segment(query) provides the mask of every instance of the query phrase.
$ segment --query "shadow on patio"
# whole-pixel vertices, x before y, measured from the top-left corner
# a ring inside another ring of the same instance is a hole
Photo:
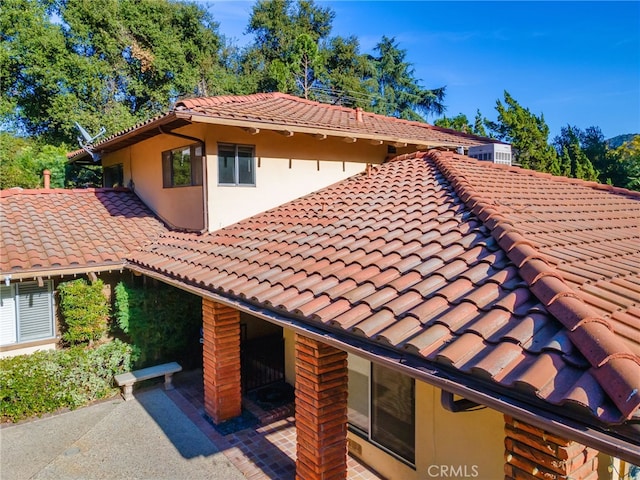
[[[263,423],[232,433],[221,435],[205,418],[202,370],[193,370],[180,373],[174,376],[175,390],[165,392],[189,418],[225,455],[247,478],[256,479],[291,480],[295,478],[296,438],[295,420],[291,410],[287,411],[285,407],[280,407],[277,417],[284,414],[285,418],[267,420],[263,417]],[[376,480],[380,477],[350,456],[348,456],[348,480]],[[252,413],[257,413],[251,405]]]

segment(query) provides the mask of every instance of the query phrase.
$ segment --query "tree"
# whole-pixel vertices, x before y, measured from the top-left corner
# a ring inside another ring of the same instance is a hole
[[[488,135],[485,126],[487,124],[487,120],[483,117],[479,109],[477,109],[476,115],[474,119],[473,133],[480,136],[487,137]]]
[[[244,63],[250,65],[257,74],[255,87],[256,91],[282,91],[286,93],[300,93],[309,97],[309,89],[315,79],[314,71],[319,65],[320,42],[328,37],[335,14],[331,9],[318,7],[312,0],[299,0],[295,3],[291,0],[258,0],[254,6],[249,21],[247,32],[255,35],[255,42],[244,54]]]
[[[514,158],[522,167],[545,172],[550,172],[557,161],[557,153],[548,143],[549,129],[542,115],[537,116],[521,106],[506,90],[504,96],[504,104],[497,99],[496,109],[498,113],[498,122],[487,122],[487,126],[495,133],[498,139],[506,141],[512,145]]]
[[[320,56],[318,46],[311,36],[305,33],[298,36],[295,42],[292,57],[292,69],[295,75],[296,86],[301,92],[305,99],[311,98],[311,89],[315,83],[318,73],[317,71],[321,66]]]
[[[581,147],[584,153],[599,173],[599,181],[602,183],[607,183],[622,187],[626,185],[627,179],[627,173],[623,167],[623,164],[618,161],[614,152],[616,149],[611,149],[599,127],[592,126],[581,132],[580,141]]]
[[[445,108],[443,102],[446,88],[426,89],[420,86],[414,76],[414,71],[410,63],[406,62],[406,50],[400,49],[395,39],[384,36],[374,49],[379,55],[370,58],[375,69],[374,76],[376,83],[376,97],[373,103],[373,111],[380,114],[418,121],[424,121],[424,116],[431,114],[442,114]]]
[[[560,173],[556,173],[555,168],[551,169],[551,173],[564,175],[570,177],[593,181],[598,181],[598,173],[582,148],[581,141],[585,138],[585,134],[579,128],[567,125],[561,129],[561,134],[554,139],[554,144],[557,152],[561,159],[560,164],[561,164]]]
[[[110,134],[166,109],[180,96],[221,93],[234,84],[221,58],[222,42],[217,32],[217,25],[204,10],[196,5],[166,0],[110,0],[100,3],[77,0],[56,1],[46,0],[7,0],[0,11],[0,26],[2,45],[0,72],[3,81],[0,97],[0,121],[15,131],[41,137],[49,143],[75,143],[77,121],[92,133],[104,125]]]
[[[472,127],[469,122],[468,118],[463,114],[461,113],[454,117],[450,118],[445,116],[441,118],[434,121],[434,125],[439,127],[451,129],[456,130],[461,132],[470,133],[472,132]]]
[[[629,141],[624,143],[610,153],[613,163],[614,161],[624,173],[625,180],[619,185],[627,188],[640,191],[640,135],[636,135]]]
[[[375,69],[368,56],[359,52],[359,40],[353,36],[346,38],[337,36],[331,39],[324,55],[324,69],[322,73],[321,84],[318,95],[320,99],[330,103],[336,103],[354,108],[359,107],[371,110],[372,93],[375,89],[374,73]]]
[[[65,184],[66,153],[67,149],[64,145],[58,147],[47,144],[43,144],[31,138],[16,137],[7,132],[0,132],[0,190],[14,187],[31,188],[37,188],[43,186],[43,177],[42,172],[46,169],[51,172],[51,188],[63,188]]]

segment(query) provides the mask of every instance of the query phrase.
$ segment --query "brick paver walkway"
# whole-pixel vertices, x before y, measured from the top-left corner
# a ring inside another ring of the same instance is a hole
[[[293,480],[295,476],[296,438],[295,420],[292,416],[223,436],[204,418],[203,391],[202,376],[199,371],[181,373],[174,377],[176,389],[166,393],[174,402],[190,419],[249,480]],[[348,462],[348,480],[377,480],[381,478],[350,456]]]

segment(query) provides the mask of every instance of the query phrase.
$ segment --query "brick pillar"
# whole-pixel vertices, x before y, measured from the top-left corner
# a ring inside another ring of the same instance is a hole
[[[531,480],[538,479],[559,480],[563,479],[572,480],[596,480],[598,476],[597,468],[598,464],[598,451],[573,441],[564,439],[505,415],[505,480]]]
[[[344,480],[347,476],[347,402],[348,386],[347,353],[318,341],[296,334],[295,346],[296,356],[295,362],[296,380],[295,384],[296,396],[295,403],[296,411],[297,447],[296,480]]]
[[[240,344],[240,318],[239,311],[203,297],[203,360],[204,394],[205,411],[216,424],[241,415]]]

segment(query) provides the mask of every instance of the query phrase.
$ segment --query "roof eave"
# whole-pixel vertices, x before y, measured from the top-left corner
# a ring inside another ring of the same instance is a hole
[[[605,426],[601,430],[587,421],[582,421],[556,413],[531,402],[505,395],[455,372],[431,369],[417,359],[344,334],[340,332],[326,330],[240,300],[224,296],[201,287],[197,287],[138,265],[127,263],[127,268],[202,297],[207,298],[310,337],[338,348],[364,357],[434,386],[477,403],[522,420],[537,425],[554,434],[567,437],[603,452],[634,464],[640,464],[640,438],[636,444],[629,439],[614,435],[614,428]]]
[[[115,261],[117,262],[102,263],[100,264],[81,266],[49,267],[29,269],[22,269],[14,271],[4,271],[0,272],[0,282],[4,282],[8,279],[11,281],[20,281],[29,279],[57,277],[61,277],[73,275],[82,275],[90,273],[99,273],[112,271],[116,270],[120,271],[124,269],[126,265],[124,261]]]
[[[248,120],[228,118],[217,116],[212,116],[205,114],[195,114],[191,113],[189,119],[193,123],[203,123],[224,126],[233,126],[241,128],[255,128],[279,132],[286,131],[311,135],[323,135],[341,138],[352,138],[360,140],[373,141],[382,141],[391,144],[397,143],[402,144],[412,145],[416,147],[431,148],[444,146],[454,148],[471,144],[482,144],[480,140],[464,138],[462,143],[433,140],[421,140],[414,138],[397,137],[386,135],[364,133],[338,129],[332,129],[324,127],[311,127],[287,124],[283,124],[266,121]]]
[[[150,132],[159,127],[170,123],[177,120],[190,121],[190,115],[177,111],[171,111],[146,123],[133,128],[120,134],[117,134],[113,137],[102,141],[94,145],[90,145],[89,148],[98,153],[114,151],[137,142],[139,137]],[[68,163],[74,163],[89,157],[89,153],[83,149],[77,155],[73,156],[68,159]],[[140,141],[162,133],[158,130],[155,134],[146,137],[140,140]]]

